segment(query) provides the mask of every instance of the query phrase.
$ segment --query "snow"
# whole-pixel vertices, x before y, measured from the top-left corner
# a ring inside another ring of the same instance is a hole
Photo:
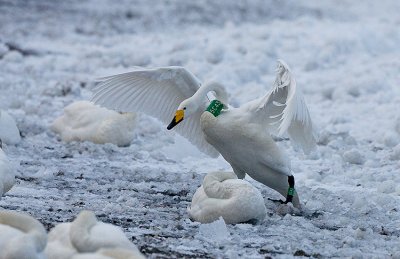
[[[385,258],[400,256],[400,190],[396,183],[400,183],[400,119],[398,111],[400,101],[399,14],[400,2],[393,0],[355,2],[351,1],[264,1],[260,0],[232,1],[119,1],[117,5],[112,0],[45,1],[3,1],[0,7],[0,107],[15,119],[22,136],[20,143],[6,145],[4,150],[11,162],[16,165],[17,184],[0,200],[1,208],[29,212],[49,229],[62,222],[70,222],[83,209],[92,209],[100,220],[120,226],[137,247],[148,257],[203,257],[286,258],[294,255]],[[190,221],[186,209],[206,173],[219,170],[232,171],[223,158],[211,159],[198,152],[193,146],[178,138],[157,120],[139,114],[134,139],[129,147],[119,147],[113,144],[98,145],[88,142],[61,142],[49,127],[69,103],[90,98],[93,79],[129,70],[133,66],[152,66],[183,65],[200,78],[217,80],[227,86],[234,107],[264,95],[273,84],[275,63],[279,57],[290,65],[298,85],[302,89],[314,123],[320,134],[317,153],[306,156],[294,150],[285,138],[278,143],[290,154],[297,189],[305,211],[300,215],[278,215],[278,206],[266,198],[280,199],[279,195],[249,178],[245,178],[261,191],[267,210],[267,217],[258,225],[226,225],[230,237],[223,245],[205,241],[199,234],[200,224]],[[347,162],[342,156],[354,150],[364,158],[364,164]]]
[[[362,165],[364,162],[364,158],[362,154],[357,150],[353,148],[353,149],[345,151],[343,155],[343,157],[344,161],[349,162],[347,163]]]
[[[216,220],[213,222],[206,224],[201,224],[199,227],[199,235],[203,237],[207,242],[216,242],[220,243],[228,239],[229,237],[229,232],[225,223],[224,219],[221,216],[220,218]]]

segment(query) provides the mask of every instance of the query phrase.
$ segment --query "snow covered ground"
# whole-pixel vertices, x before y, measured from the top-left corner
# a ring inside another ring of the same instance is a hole
[[[77,0],[65,1],[1,0],[0,8],[0,108],[9,112],[16,120],[23,138],[19,144],[5,146],[4,150],[17,168],[17,185],[0,200],[0,207],[28,212],[49,228],[60,222],[70,221],[83,209],[93,210],[100,220],[121,226],[143,253],[152,258],[189,257],[260,258],[269,257],[284,258],[294,256],[400,258],[400,29],[400,1],[271,1],[254,0],[238,1],[155,1],[145,1]],[[242,224],[225,226],[219,221],[212,227],[189,221],[186,209],[206,172],[218,170],[231,170],[222,158],[212,159],[203,155],[181,138],[177,138],[156,120],[142,115],[131,146],[121,148],[111,144],[97,145],[90,143],[63,143],[49,128],[54,119],[62,114],[63,108],[74,101],[91,98],[89,88],[96,77],[129,70],[133,66],[153,66],[184,65],[201,79],[214,78],[225,84],[231,94],[232,104],[237,105],[263,95],[273,83],[275,62],[280,57],[290,65],[299,85],[303,91],[315,124],[320,134],[318,153],[307,157],[294,150],[288,141],[280,142],[290,153],[298,191],[306,209],[302,216],[281,216],[276,213],[276,206],[266,198],[278,198],[277,193],[248,178],[263,194],[268,213],[261,225]]]

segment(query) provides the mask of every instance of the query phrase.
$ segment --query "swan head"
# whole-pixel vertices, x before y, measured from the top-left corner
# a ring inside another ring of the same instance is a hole
[[[199,107],[203,104],[206,97],[209,92],[214,92],[216,98],[220,100],[226,109],[227,107],[228,99],[228,95],[223,85],[213,81],[209,81],[202,85],[193,96],[181,102],[177,110],[173,119],[166,129],[170,130],[171,129],[181,122],[184,118],[188,117],[198,111]]]
[[[198,106],[192,97],[181,102],[181,103],[178,107],[174,117],[171,122],[168,126],[167,129],[170,130],[184,120],[184,118],[187,118],[198,110]]]

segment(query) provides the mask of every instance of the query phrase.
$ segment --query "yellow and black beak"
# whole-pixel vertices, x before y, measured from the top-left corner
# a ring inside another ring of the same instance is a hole
[[[168,125],[167,129],[170,130],[182,121],[183,121],[184,117],[184,110],[177,110],[175,115],[173,119],[169,125]]]

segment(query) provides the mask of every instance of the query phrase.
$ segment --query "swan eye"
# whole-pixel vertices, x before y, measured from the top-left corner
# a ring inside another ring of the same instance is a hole
[[[186,107],[184,107],[183,110],[186,110]]]

